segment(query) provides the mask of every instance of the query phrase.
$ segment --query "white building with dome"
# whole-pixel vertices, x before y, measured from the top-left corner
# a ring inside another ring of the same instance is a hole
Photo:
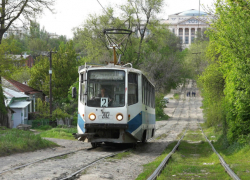
[[[167,20],[165,22],[163,19],[162,23],[166,23],[169,24],[169,29],[178,36],[183,44],[184,48],[187,48],[194,40],[197,31],[201,31],[204,28],[210,27],[210,23],[213,18],[213,16],[202,11],[194,10],[196,9],[192,9],[186,11],[177,13],[175,14],[169,15]]]

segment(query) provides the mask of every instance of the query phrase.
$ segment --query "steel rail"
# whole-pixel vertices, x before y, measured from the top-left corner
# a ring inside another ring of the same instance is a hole
[[[157,168],[151,175],[147,180],[155,180],[164,168],[166,164],[172,155],[173,153],[174,155],[174,153],[178,147],[181,141],[184,137],[186,133],[186,129],[185,131],[181,138],[169,154],[168,154]]]
[[[187,129],[187,127],[184,133],[180,139],[170,153],[165,157],[161,163],[151,175],[147,180],[154,180],[159,176],[161,172],[164,168],[172,155],[173,154],[174,154],[176,150],[179,146],[180,143],[185,136]],[[190,122],[186,125],[188,126]],[[181,112],[182,114],[183,109]]]
[[[0,175],[7,172],[18,169],[22,168],[35,163],[49,159],[50,159],[62,156],[69,154],[71,154],[79,151],[91,149],[89,148],[82,148],[84,149],[80,149],[78,150],[65,153],[53,156],[52,156],[45,158],[33,161],[29,163],[24,164],[16,167],[4,170],[1,172],[0,171]]]
[[[154,180],[159,176],[161,172],[164,168],[172,155],[173,154],[174,154],[180,143],[185,136],[187,129],[187,127],[184,133],[178,142],[169,154],[165,157],[161,163],[157,168],[151,175],[147,180]],[[187,126],[191,123],[189,122],[188,122]],[[183,109],[182,110],[180,114],[182,113]],[[178,104],[179,106],[179,102],[178,100]],[[183,106],[184,108],[184,104],[183,102]],[[189,110],[190,112],[190,107]],[[190,118],[190,115],[189,116]]]
[[[229,166],[220,155],[216,150],[209,139],[208,139],[203,130],[201,126],[200,125],[199,121],[197,118],[198,124],[199,126],[202,132],[202,133],[206,140],[210,145],[214,152],[218,157],[221,163],[221,164],[229,175],[235,180],[240,180],[240,178],[233,172]]]
[[[79,173],[85,169],[100,161],[109,157],[112,157],[120,153],[126,152],[130,150],[132,148],[129,148],[129,149],[115,153],[113,153],[109,155],[99,158],[91,162],[87,165],[86,165],[80,169],[76,171],[70,175],[66,177],[61,179],[62,180],[67,180],[71,178]]]
[[[220,155],[216,150],[210,141],[205,134],[202,128],[201,127],[199,121],[198,123],[200,128],[205,138],[212,148],[213,150],[219,158],[220,161],[222,165],[225,169],[228,174],[235,180],[240,180],[240,178],[231,170],[229,166]]]

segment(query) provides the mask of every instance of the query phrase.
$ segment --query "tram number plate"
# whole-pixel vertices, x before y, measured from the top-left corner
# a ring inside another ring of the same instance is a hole
[[[108,107],[108,98],[101,98],[101,107]]]
[[[103,119],[109,119],[110,113],[111,112],[102,112],[103,115],[102,116]]]

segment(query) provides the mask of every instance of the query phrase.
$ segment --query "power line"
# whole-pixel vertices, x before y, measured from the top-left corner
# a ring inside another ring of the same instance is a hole
[[[108,16],[109,14],[102,5],[99,1],[99,0],[96,1],[99,3],[99,4],[103,9],[106,13]],[[110,15],[111,19],[112,17],[114,21],[114,17]]]

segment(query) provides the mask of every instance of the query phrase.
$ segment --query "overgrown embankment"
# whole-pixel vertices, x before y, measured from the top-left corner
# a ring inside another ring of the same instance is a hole
[[[207,32],[210,41],[205,53],[208,59],[208,66],[199,78],[199,85],[204,99],[203,104],[204,114],[207,126],[222,127],[226,138],[230,145],[237,143],[244,145],[248,145],[250,141],[250,78],[250,71],[249,60],[250,62],[249,50],[250,42],[249,21],[247,17],[250,15],[250,5],[245,1],[219,1],[215,4],[216,8],[216,20],[211,24],[211,28]]]
[[[62,127],[58,127],[54,128],[50,127],[47,131],[44,131],[40,133],[40,136],[43,137],[53,138],[62,139],[75,140],[74,135],[73,137],[72,133],[76,133],[77,132],[77,128],[76,127],[72,128]]]
[[[36,135],[32,132],[30,131],[26,131],[15,129],[0,128],[0,156],[4,156],[16,153],[32,151],[45,148],[58,146],[54,143],[44,139],[42,139],[40,135]]]

